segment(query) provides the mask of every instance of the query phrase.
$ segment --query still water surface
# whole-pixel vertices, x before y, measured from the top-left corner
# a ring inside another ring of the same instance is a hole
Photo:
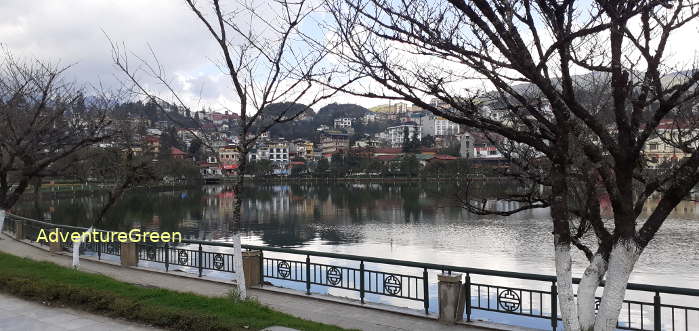
[[[243,243],[288,247],[490,269],[548,274],[554,274],[554,266],[550,217],[546,209],[527,211],[511,217],[484,217],[470,214],[454,205],[451,198],[453,189],[449,183],[384,183],[378,184],[356,183],[312,183],[308,184],[252,184],[243,201]],[[224,185],[208,186],[160,192],[131,191],[112,209],[101,228],[124,231],[137,226],[145,230],[180,231],[188,238],[230,241],[230,222],[234,199],[231,187]],[[632,282],[699,288],[699,207],[696,202],[685,202],[676,209],[639,261],[631,278]],[[91,218],[105,200],[103,195],[72,198],[46,199],[37,204],[25,200],[16,211],[25,216],[50,218],[57,224],[89,225]],[[584,255],[576,254],[575,272],[580,275],[584,267]]]

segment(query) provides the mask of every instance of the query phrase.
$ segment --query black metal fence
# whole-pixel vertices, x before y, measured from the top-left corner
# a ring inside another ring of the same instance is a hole
[[[435,290],[430,290],[430,276],[439,273],[463,273],[465,298],[464,307],[466,321],[470,321],[476,311],[507,314],[530,318],[548,320],[551,329],[556,330],[559,326],[556,277],[548,275],[491,270],[352,255],[250,245],[242,245],[243,249],[260,251],[260,272],[263,279],[289,281],[303,284],[308,295],[313,286],[342,289],[356,293],[363,304],[368,294],[379,296],[421,302],[426,314],[430,312],[430,301],[436,301],[437,294]],[[634,330],[675,330],[680,331],[699,330],[699,289],[680,288],[629,283],[627,289],[647,299],[626,299],[617,325],[619,329]],[[234,273],[233,254],[221,250],[234,248],[230,243],[193,240],[183,240],[181,246],[148,244],[139,243],[137,247],[139,260],[163,264],[166,271],[173,265],[190,268],[202,276],[204,270]],[[39,230],[58,228],[69,231],[85,231],[85,228],[59,225],[8,215],[4,231],[14,233],[16,220],[23,223],[24,239],[36,241]],[[120,246],[116,243],[87,243],[84,249],[95,253],[100,260],[104,254],[120,256]],[[492,279],[526,281],[535,285],[514,287],[498,285],[481,281],[472,281],[473,277]],[[693,305],[663,303],[664,300],[681,298]]]

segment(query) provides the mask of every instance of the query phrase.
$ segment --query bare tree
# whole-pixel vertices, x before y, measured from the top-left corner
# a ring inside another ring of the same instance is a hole
[[[222,72],[229,80],[230,90],[238,105],[236,109],[228,109],[240,116],[237,147],[240,157],[237,170],[238,174],[233,190],[236,197],[231,221],[235,248],[235,268],[241,297],[246,297],[240,245],[241,196],[249,161],[248,156],[261,136],[276,124],[293,121],[305,111],[294,107],[294,103],[303,102],[309,108],[318,102],[331,96],[335,90],[314,89],[311,83],[323,74],[320,66],[327,52],[323,50],[319,51],[303,47],[304,36],[299,31],[301,22],[317,9],[308,1],[271,1],[262,5],[254,1],[205,1],[206,6],[192,0],[184,0],[186,4],[216,43],[220,52],[217,64]],[[138,57],[139,69],[129,66],[128,57],[123,50],[112,42],[115,63],[139,92],[162,106],[163,96],[146,88],[138,77],[141,70],[159,82],[181,107],[189,109],[188,105],[179,97],[167,78],[156,57],[151,62]],[[199,134],[200,139],[212,152],[216,152],[205,135]],[[276,104],[288,105],[281,107],[269,107]]]
[[[92,100],[86,100],[82,89],[63,79],[63,73],[70,68],[37,60],[25,61],[15,59],[12,54],[6,51],[2,57],[0,65],[0,133],[0,229],[4,219],[5,211],[12,208],[31,183],[40,183],[43,178],[62,174],[71,163],[65,160],[79,161],[83,157],[89,157],[83,151],[109,138],[108,126],[110,122],[108,115],[109,105],[97,97]]]
[[[511,1],[451,0],[446,2],[365,0],[328,0],[327,5],[334,18],[336,53],[352,79],[368,79],[381,85],[382,91],[355,85],[345,92],[371,97],[409,101],[433,113],[489,134],[513,164],[513,176],[527,181],[523,189],[504,193],[502,198],[520,203],[514,210],[496,211],[466,195],[463,200],[471,212],[508,214],[532,208],[550,208],[553,227],[558,294],[565,330],[614,330],[628,281],[636,261],[673,209],[699,181],[699,158],[696,108],[699,74],[694,66],[674,67],[668,50],[672,35],[689,28],[699,14],[697,1],[542,1],[520,0]],[[662,141],[681,151],[681,157],[658,165],[652,157],[647,143],[653,140]],[[571,246],[580,248],[590,260],[578,288],[576,301],[573,287]],[[604,194],[612,203],[613,220],[605,223],[600,214],[600,198]],[[660,194],[660,201],[645,220],[639,217],[649,195]],[[599,312],[594,311],[595,291],[606,276]],[[585,233],[592,233],[596,239],[592,246],[579,240]],[[329,86],[342,84],[346,77],[336,76]],[[445,106],[437,106],[426,98],[435,98]],[[534,184],[543,185],[546,190],[533,190]],[[687,64],[697,59],[679,59]]]

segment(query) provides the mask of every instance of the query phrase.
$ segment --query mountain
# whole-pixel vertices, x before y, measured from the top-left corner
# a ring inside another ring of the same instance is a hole
[[[354,104],[342,104],[332,103],[334,104],[329,104],[321,108],[315,116],[314,121],[319,124],[323,124],[331,126],[334,124],[334,120],[338,118],[348,117],[351,118],[359,118],[371,112],[367,108]]]

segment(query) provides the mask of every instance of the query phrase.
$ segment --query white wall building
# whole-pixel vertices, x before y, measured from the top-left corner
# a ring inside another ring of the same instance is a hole
[[[337,128],[347,128],[352,127],[352,118],[338,118],[334,120],[334,127]]]
[[[408,139],[412,140],[414,136],[420,141],[422,137],[422,127],[414,123],[406,123],[401,125],[387,128],[388,141],[392,147],[402,147],[406,130],[408,133]]]

